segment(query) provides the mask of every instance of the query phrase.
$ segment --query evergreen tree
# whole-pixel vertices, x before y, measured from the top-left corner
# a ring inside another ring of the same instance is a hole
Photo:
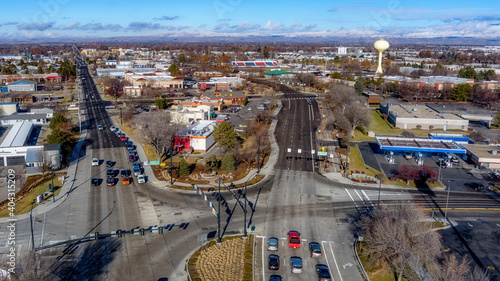
[[[61,114],[60,113],[56,113],[54,117],[51,120],[49,124],[49,128],[54,129],[56,128],[58,124],[67,122],[68,121],[66,117],[65,117]]]
[[[221,144],[221,145],[224,149],[231,148],[236,144],[237,136],[236,132],[233,126],[229,124],[230,123],[224,121],[224,122],[218,124],[215,128],[213,133],[214,139],[217,143]]]
[[[230,173],[235,171],[235,160],[234,156],[231,153],[227,152],[224,156],[221,163],[221,167],[222,171],[226,173]]]
[[[363,93],[364,87],[364,82],[363,82],[361,77],[357,79],[354,86],[355,90],[358,95],[361,95]]]
[[[183,158],[182,158],[179,164],[178,169],[178,173],[180,177],[185,177],[190,175],[190,171],[189,166],[185,159]]]

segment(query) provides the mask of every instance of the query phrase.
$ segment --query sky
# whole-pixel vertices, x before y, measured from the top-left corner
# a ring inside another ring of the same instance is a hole
[[[409,0],[340,1],[332,0],[320,1],[272,0],[212,0],[204,1],[198,0],[182,1],[160,0],[143,1],[137,0],[25,0],[21,2],[13,1],[2,1],[2,15],[0,19],[0,39],[11,39],[69,38],[75,37],[84,38],[152,35],[217,36],[265,35],[302,36],[330,36],[431,38],[442,37],[500,38],[500,6],[497,0],[466,1],[460,0],[449,1]]]

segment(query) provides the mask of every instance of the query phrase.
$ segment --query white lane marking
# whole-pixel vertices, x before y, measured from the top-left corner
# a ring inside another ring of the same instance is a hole
[[[471,227],[472,229],[473,225],[469,223],[468,223],[469,227]]]
[[[345,190],[353,202],[355,206],[355,207],[359,209],[357,203],[356,202],[351,195],[347,189],[346,187]]]
[[[374,207],[374,205],[370,198],[369,197],[365,192],[366,191],[362,190],[361,191],[363,194],[368,200],[371,206]]]
[[[358,191],[354,189],[353,191],[356,193],[362,202],[365,202],[364,198],[357,192]]]
[[[332,246],[331,245],[330,243],[330,248],[335,264],[336,267],[341,281],[343,281],[343,279],[341,275],[340,270],[335,257]]]
[[[312,117],[311,119],[312,114],[312,110],[311,108],[313,107],[308,107],[309,115],[310,130],[310,146],[312,150],[313,146],[313,144],[312,127],[311,121]],[[315,164],[314,157],[311,157],[312,161],[312,169],[314,173],[315,168],[314,170]]]
[[[329,263],[328,258],[326,254],[326,250],[324,246],[323,247],[323,243],[330,243],[326,241],[322,241],[321,244],[321,245],[323,248],[323,253],[325,253],[324,256],[326,261],[327,267],[328,265],[328,270],[330,271],[330,267],[331,268]],[[331,276],[331,272],[328,273],[330,273]],[[331,247],[331,244],[330,245]]]

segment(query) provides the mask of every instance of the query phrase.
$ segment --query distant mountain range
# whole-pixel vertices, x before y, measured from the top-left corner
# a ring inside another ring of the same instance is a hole
[[[232,35],[228,34],[219,35],[214,33],[208,35],[203,33],[189,32],[184,33],[151,35],[137,36],[101,37],[63,37],[41,38],[18,38],[0,39],[0,44],[36,44],[87,43],[92,43],[96,42],[103,43],[301,43],[312,44],[316,43],[331,44],[369,44],[375,42],[380,37],[361,37],[358,35],[351,36],[303,35],[266,35],[253,34],[247,35],[236,34]],[[448,45],[500,45],[500,39],[451,37],[423,38],[383,37],[392,44],[398,44]]]

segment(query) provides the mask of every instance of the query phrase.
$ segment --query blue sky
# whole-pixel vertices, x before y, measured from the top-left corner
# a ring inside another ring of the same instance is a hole
[[[498,0],[466,1],[395,0],[357,1],[317,1],[275,0],[271,1],[247,0],[173,1],[169,0],[135,1],[123,0],[119,1],[91,0],[82,1],[72,0],[26,0],[21,2],[15,1],[3,1],[0,23],[0,39],[18,38],[98,37],[153,35],[158,34],[204,36],[224,35],[228,36],[249,34],[253,35],[266,34],[293,36],[307,35],[328,36],[371,36],[427,38],[432,37],[459,37],[500,38],[500,7]]]

